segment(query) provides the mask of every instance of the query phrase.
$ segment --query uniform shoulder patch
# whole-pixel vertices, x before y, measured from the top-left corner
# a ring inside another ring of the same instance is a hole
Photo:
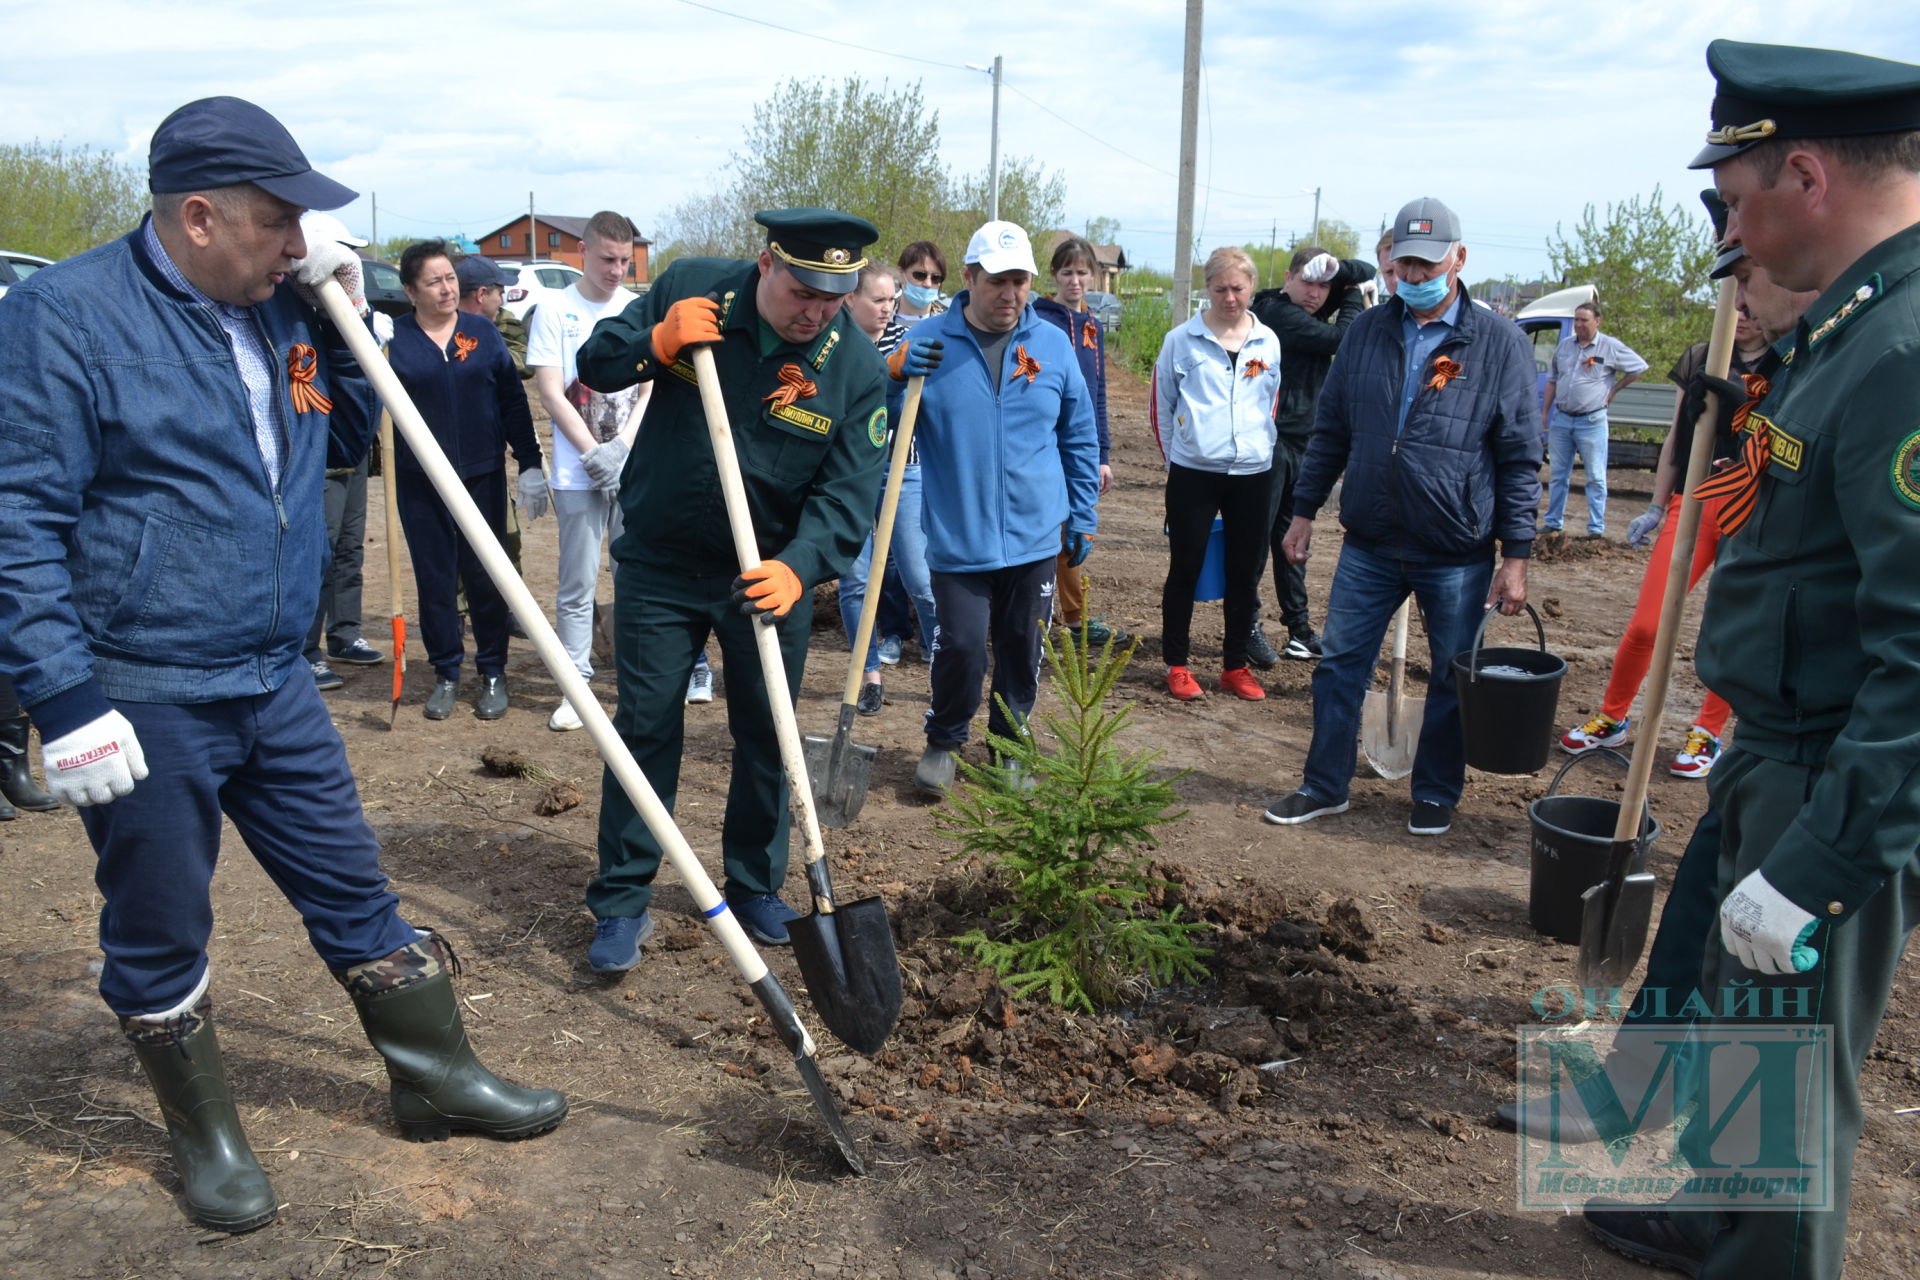
[[[870,441],[877,448],[885,448],[888,425],[888,412],[884,406],[875,410],[869,419],[867,426]]]
[[[1920,430],[1905,437],[1895,449],[1890,468],[1890,480],[1896,496],[1909,507],[1920,510]]]

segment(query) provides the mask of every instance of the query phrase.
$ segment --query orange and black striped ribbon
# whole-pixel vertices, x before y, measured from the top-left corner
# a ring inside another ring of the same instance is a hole
[[[1438,357],[1433,364],[1434,374],[1427,384],[1428,388],[1437,391],[1443,390],[1447,383],[1460,375],[1463,370],[1459,363],[1447,357]]]
[[[1734,465],[1704,481],[1694,489],[1694,496],[1702,502],[1724,497],[1726,501],[1715,511],[1715,518],[1724,536],[1732,537],[1749,519],[1757,504],[1760,478],[1769,464],[1771,447],[1770,433],[1764,419],[1751,431],[1747,430],[1752,411],[1770,390],[1770,381],[1760,374],[1742,374],[1742,379],[1749,397],[1735,412],[1731,425],[1736,434],[1746,433],[1740,457]]]
[[[455,355],[457,360],[464,362],[472,352],[476,350],[479,344],[477,339],[467,334],[456,332],[453,338],[453,342],[456,349]]]
[[[1015,369],[1008,381],[1024,376],[1031,385],[1042,370],[1041,364],[1029,355],[1024,345],[1015,346]]]
[[[1248,360],[1244,368],[1243,377],[1250,379],[1256,378],[1269,367],[1267,362],[1255,358]]]
[[[789,363],[781,366],[777,376],[782,385],[764,397],[762,401],[774,403],[776,408],[786,408],[792,406],[797,399],[814,397],[819,392],[816,383],[805,378],[803,372],[797,364]]]
[[[315,412],[330,414],[332,401],[314,387],[317,358],[316,349],[310,345],[302,343],[291,346],[288,352],[288,370],[292,403],[297,412]]]

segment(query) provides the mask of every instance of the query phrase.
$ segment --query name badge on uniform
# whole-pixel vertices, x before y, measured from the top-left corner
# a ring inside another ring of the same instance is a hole
[[[1769,442],[1770,466],[1779,466],[1794,471],[1800,470],[1804,458],[1805,448],[1804,442],[1787,433],[1775,423],[1769,423]]]
[[[770,416],[818,435],[827,435],[832,427],[832,418],[803,409],[795,405],[777,405],[770,410]]]

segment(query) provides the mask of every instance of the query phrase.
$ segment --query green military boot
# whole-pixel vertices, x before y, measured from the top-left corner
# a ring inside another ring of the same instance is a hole
[[[30,772],[28,757],[29,718],[24,714],[0,721],[0,796],[15,809],[34,812],[49,811],[60,807],[60,802],[36,784]]]
[[[555,1128],[566,1116],[569,1104],[558,1091],[522,1089],[499,1080],[477,1060],[469,1044],[451,984],[458,965],[450,947],[438,934],[430,934],[392,954],[333,973],[350,994],[368,1038],[386,1061],[394,1116],[403,1136],[416,1141],[441,1141],[456,1129],[502,1139],[529,1138]]]
[[[202,999],[192,1010],[163,1021],[123,1016],[120,1022],[159,1100],[190,1215],[196,1222],[221,1231],[243,1233],[266,1225],[275,1218],[278,1204],[266,1176],[249,1147],[231,1097],[213,1027],[210,1000]]]

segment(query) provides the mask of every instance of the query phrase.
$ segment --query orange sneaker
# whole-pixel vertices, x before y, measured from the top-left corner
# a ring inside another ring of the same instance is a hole
[[[1253,701],[1264,700],[1267,696],[1263,688],[1246,667],[1222,670],[1219,683],[1222,690],[1244,700]]]
[[[1183,701],[1191,701],[1203,697],[1203,690],[1187,666],[1175,666],[1169,668],[1167,674],[1167,683],[1170,694],[1177,699]]]

